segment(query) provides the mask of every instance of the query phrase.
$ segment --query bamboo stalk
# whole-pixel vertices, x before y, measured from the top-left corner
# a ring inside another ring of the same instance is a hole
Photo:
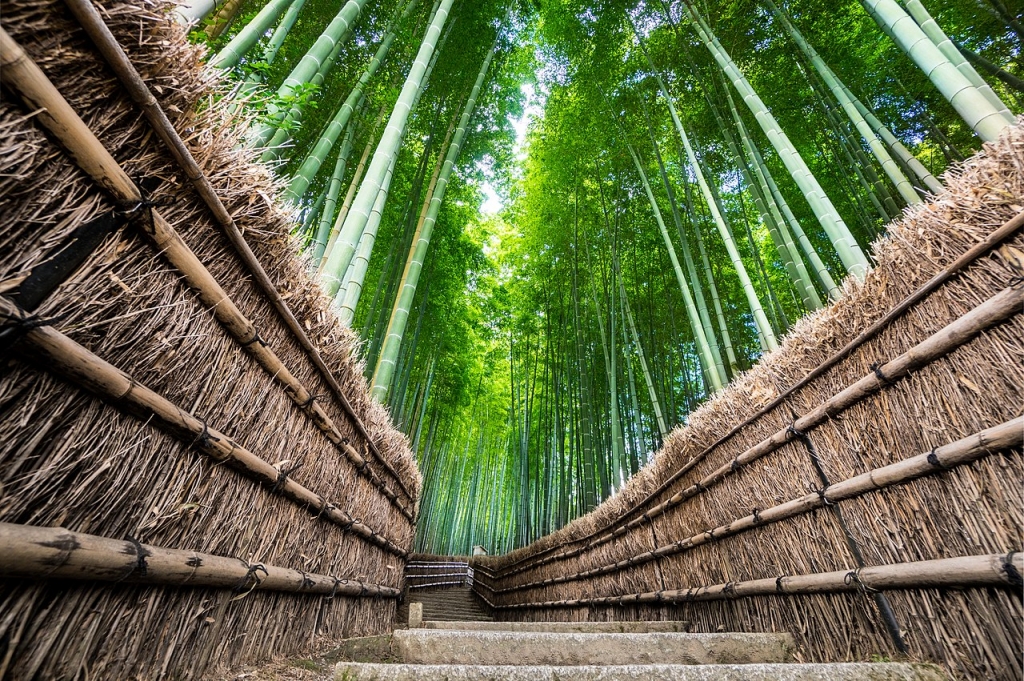
[[[327,499],[289,478],[286,471],[280,470],[220,432],[130,377],[50,326],[35,326],[35,322],[7,299],[0,295],[0,321],[25,330],[20,343],[26,345],[47,370],[58,374],[73,384],[88,390],[145,421],[151,421],[183,442],[195,448],[219,462],[226,463],[246,476],[270,487],[273,491],[300,505],[317,511],[317,516],[325,518],[361,538],[397,556],[404,557],[408,553],[392,541],[331,503]]]
[[[822,573],[787,576],[690,588],[624,595],[503,605],[495,605],[485,597],[480,596],[492,609],[512,610],[605,605],[620,606],[646,604],[683,603],[702,601],[731,600],[744,597],[774,595],[799,595],[921,589],[954,589],[1000,587],[1020,588],[1020,576],[1024,568],[1024,554],[1016,551],[1008,554],[993,554],[909,562]]]
[[[366,461],[347,441],[322,407],[316,403],[311,394],[262,340],[256,328],[241,312],[220,285],[174,229],[155,208],[149,207],[150,219],[139,221],[142,230],[199,296],[200,300],[212,310],[218,322],[257,362],[272,378],[283,386],[287,395],[343,453],[349,461],[411,521],[415,516],[368,466]],[[3,31],[0,42],[4,55],[2,81],[23,98],[30,108],[45,108],[38,118],[69,151],[77,164],[131,213],[147,209],[142,194],[115,160],[43,73],[7,33]],[[189,153],[178,136],[176,144],[168,142],[168,147]],[[194,178],[193,170],[202,176],[193,158],[191,167],[185,164],[186,173]],[[143,106],[147,111],[160,108],[143,84],[152,106]]]
[[[58,527],[40,527],[0,522],[0,574],[5,579],[68,579],[93,582],[124,582],[170,586],[229,588],[242,592],[253,590],[328,595],[395,599],[401,596],[400,590],[385,586],[257,563],[250,564],[238,558],[146,545],[131,539],[119,540],[71,531]]]
[[[501,594],[571,582],[617,572],[681,553],[704,544],[769,524],[803,515],[817,509],[879,490],[904,483],[982,459],[994,452],[1020,446],[1024,441],[1024,416],[1010,421],[911,458],[832,484],[819,493],[812,493],[738,519],[692,536],[618,562],[575,573],[497,590],[493,592]]]
[[[753,415],[735,426],[689,461],[630,509],[617,518],[581,537],[571,540],[560,546],[554,546],[511,563],[499,571],[503,577],[536,567],[546,563],[535,560],[540,556],[555,552],[567,545],[584,543],[591,546],[595,538],[639,512],[707,457],[712,452],[742,431],[783,404],[798,391],[802,389],[850,356],[859,348],[877,336],[905,313],[975,262],[1012,237],[1024,226],[1024,210],[1012,218],[958,258],[949,266],[935,275],[854,339]]]

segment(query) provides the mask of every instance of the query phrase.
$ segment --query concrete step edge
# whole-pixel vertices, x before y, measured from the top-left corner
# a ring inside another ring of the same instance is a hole
[[[428,665],[339,663],[335,670],[334,681],[670,681],[944,681],[948,678],[939,668],[929,665],[900,663],[766,664],[689,666],[685,665],[638,665],[562,667],[558,666]]]

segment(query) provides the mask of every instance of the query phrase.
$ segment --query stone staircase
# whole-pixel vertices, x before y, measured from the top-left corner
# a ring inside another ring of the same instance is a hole
[[[401,623],[409,622],[408,615],[409,606],[416,603],[422,604],[423,612],[422,617],[424,621],[476,622],[484,622],[493,620],[488,608],[468,586],[437,589],[409,590],[397,614],[397,621]]]
[[[938,681],[946,678],[938,668],[928,665],[896,663],[863,663],[829,664],[801,663],[796,659],[794,642],[790,634],[688,633],[685,622],[508,623],[487,621],[425,621],[421,628],[396,630],[390,640],[390,663],[340,662],[335,669],[335,681],[730,681]],[[462,606],[449,608],[453,598],[424,601],[424,614],[437,610],[467,617],[470,613]]]

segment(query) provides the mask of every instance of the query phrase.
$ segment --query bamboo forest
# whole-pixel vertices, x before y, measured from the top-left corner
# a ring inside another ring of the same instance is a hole
[[[873,266],[872,244],[903,211],[942,191],[942,174],[1013,124],[1024,103],[1024,18],[1010,0],[226,0],[196,0],[177,9],[226,81],[220,89],[247,144],[272,170],[294,215],[293,242],[342,323],[357,333],[366,380],[411,444],[424,479],[415,549],[433,554],[507,553],[554,531],[615,495],[695,409],[779,346],[804,317],[826,307]]]

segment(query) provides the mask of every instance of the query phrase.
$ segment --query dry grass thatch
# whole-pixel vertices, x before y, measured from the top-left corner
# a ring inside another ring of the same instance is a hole
[[[590,515],[506,557],[474,559],[480,593],[499,607],[553,601],[560,606],[503,610],[508,619],[675,619],[692,621],[694,630],[790,631],[812,659],[843,660],[902,655],[888,628],[897,627],[909,658],[942,662],[958,678],[1020,679],[1023,603],[1011,557],[997,563],[992,582],[1013,587],[952,590],[935,586],[876,593],[865,587],[846,592],[766,596],[753,581],[959,557],[1005,555],[1024,549],[1024,471],[1019,420],[1024,402],[1024,324],[1020,302],[1024,257],[1020,224],[997,246],[894,319],[855,350],[764,413],[759,412],[936,275],[1024,210],[1024,131],[1019,126],[947,176],[948,191],[894,223],[875,249],[876,267],[863,283],[848,281],[840,302],[798,323],[782,347],[691,416],[688,426],[674,430],[652,464]],[[662,593],[712,586],[710,600],[672,602],[566,604],[568,600]],[[952,343],[943,331],[966,326],[999,303],[1001,295],[1005,311]],[[886,475],[916,470],[884,487],[857,477],[888,466]],[[971,437],[988,428],[1007,439],[979,441]],[[939,349],[920,362],[922,348]]]
[[[162,2],[102,3],[103,17],[185,140],[258,257],[317,347],[397,480],[376,460],[304,351],[260,290],[188,182],[62,4],[48,0],[13,0],[4,4],[3,26],[38,65],[135,182],[150,190],[161,212],[299,382],[320,399],[316,402],[379,480],[395,482],[417,497],[421,482],[405,438],[394,429],[385,410],[370,399],[356,357],[354,335],[338,327],[288,241],[289,220],[272,199],[278,188],[268,172],[239,150],[197,48],[190,46]],[[0,382],[0,522],[63,527],[76,532],[222,556],[313,574],[337,576],[392,588],[400,588],[404,560],[363,537],[317,518],[316,510],[294,503],[204,456],[192,443],[123,411],[53,374],[50,367],[6,346]],[[68,338],[281,470],[407,550],[415,529],[400,507],[346,456],[218,322],[181,277],[132,225],[111,231],[79,268],[34,311]],[[0,678],[198,678],[215,668],[300,652],[319,636],[338,637],[379,633],[391,629],[395,601],[254,591],[241,598],[231,589],[83,584],[5,580],[0,586]],[[53,260],[80,229],[116,208],[110,197],[85,175],[7,90],[0,105],[0,215],[0,295],[14,295],[26,275]]]

